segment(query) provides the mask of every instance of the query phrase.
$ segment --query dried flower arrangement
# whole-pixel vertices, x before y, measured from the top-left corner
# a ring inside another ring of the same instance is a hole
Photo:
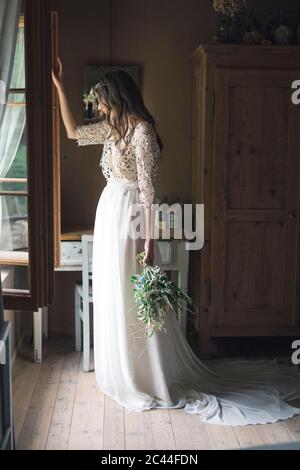
[[[248,6],[247,0],[214,0],[213,5],[214,10],[217,12],[218,16],[217,35],[215,39],[216,42],[228,43],[263,44],[268,43],[261,32],[257,21],[252,12]]]
[[[213,0],[213,7],[218,16],[217,33],[212,42],[244,44],[257,44],[268,45],[272,44],[283,45],[300,44],[300,15],[290,11],[284,10],[275,10],[265,14],[263,27],[261,27],[253,13],[250,9],[246,0]]]
[[[214,0],[213,3],[213,8],[214,8],[216,12],[232,17],[233,17],[241,10],[243,6],[247,4],[247,0]]]
[[[264,34],[272,43],[280,45],[288,45],[297,43],[296,30],[297,32],[297,16],[292,11],[284,10],[275,10],[266,13],[264,21]]]

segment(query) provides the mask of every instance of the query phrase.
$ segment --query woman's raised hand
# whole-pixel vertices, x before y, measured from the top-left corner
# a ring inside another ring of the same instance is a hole
[[[61,62],[59,58],[58,59],[58,73],[55,72],[53,68],[52,69],[52,78],[54,83],[58,90],[58,91],[62,91],[64,89],[63,80],[63,67]]]

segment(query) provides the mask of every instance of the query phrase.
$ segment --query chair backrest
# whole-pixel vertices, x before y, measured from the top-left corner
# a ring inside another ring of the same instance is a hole
[[[83,300],[88,302],[89,294],[89,282],[92,277],[92,266],[93,244],[93,235],[83,234],[82,237],[82,282],[83,296]]]

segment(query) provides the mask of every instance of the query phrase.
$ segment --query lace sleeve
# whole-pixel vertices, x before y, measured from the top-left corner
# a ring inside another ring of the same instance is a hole
[[[76,127],[76,139],[79,147],[80,146],[95,144],[103,144],[108,136],[109,134],[110,128],[106,121],[103,120],[98,122],[85,125],[80,125]]]
[[[136,155],[137,175],[138,185],[140,190],[139,197],[139,202],[145,207],[150,207],[154,202],[156,191],[155,187],[158,168],[158,161],[160,154],[160,149],[158,145],[156,135],[152,125],[149,123],[143,123],[137,133],[136,146]]]
[[[112,171],[111,165],[109,161],[108,154],[110,154],[111,150],[110,143],[106,142],[108,143],[104,144],[108,146],[103,150],[103,153],[101,157],[99,165],[103,175],[107,181],[110,178]]]

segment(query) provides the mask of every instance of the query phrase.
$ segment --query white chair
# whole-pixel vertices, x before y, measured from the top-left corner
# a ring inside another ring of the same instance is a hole
[[[177,283],[178,287],[183,288],[188,293],[188,282],[189,260],[189,251],[185,247],[185,240],[179,239],[174,239],[172,240],[159,240],[158,245],[161,257],[161,268],[164,272],[167,271],[174,271],[178,273],[178,281]],[[185,337],[187,330],[187,306],[186,306],[178,312],[180,313],[178,320],[178,324]]]
[[[92,294],[92,261],[93,239],[93,235],[88,235],[82,234],[82,282],[76,282],[75,285],[75,350],[80,352],[82,348],[82,335],[83,339],[83,371],[88,372],[90,369],[90,305],[93,301]],[[82,334],[81,320],[83,325],[83,336]]]

